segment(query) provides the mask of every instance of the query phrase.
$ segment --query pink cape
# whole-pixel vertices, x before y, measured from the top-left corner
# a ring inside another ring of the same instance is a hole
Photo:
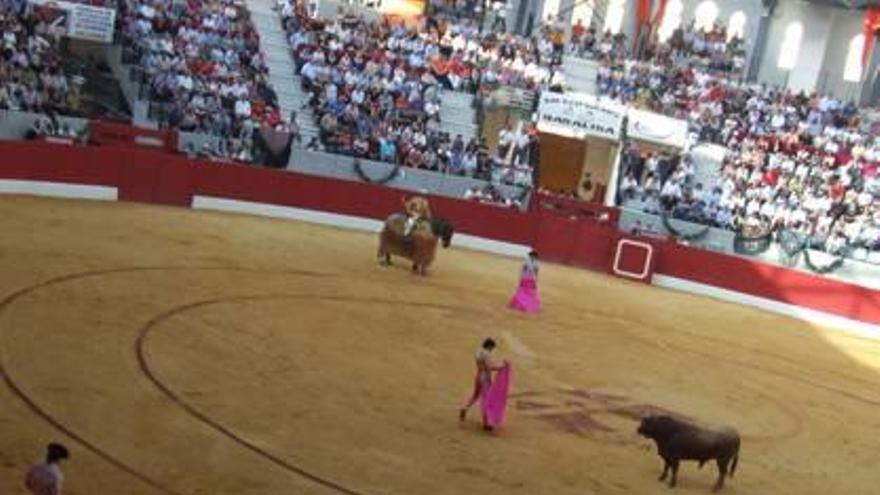
[[[536,279],[524,275],[520,280],[519,286],[516,292],[508,303],[508,308],[527,313],[538,313],[540,310],[540,299],[538,295]]]
[[[492,428],[497,428],[503,424],[505,416],[509,385],[511,377],[511,365],[505,362],[501,369],[497,372],[495,379],[490,386],[488,390],[483,393],[481,399],[481,407],[485,423]]]

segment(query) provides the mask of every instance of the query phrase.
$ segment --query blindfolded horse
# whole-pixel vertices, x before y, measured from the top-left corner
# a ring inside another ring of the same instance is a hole
[[[438,218],[420,221],[409,236],[405,236],[404,232],[407,215],[397,213],[388,217],[380,234],[380,241],[377,255],[379,263],[384,266],[391,265],[391,255],[399,256],[411,260],[413,264],[412,272],[425,276],[427,267],[434,261],[438,241],[445,248],[449,247],[454,231],[452,224],[446,220]]]

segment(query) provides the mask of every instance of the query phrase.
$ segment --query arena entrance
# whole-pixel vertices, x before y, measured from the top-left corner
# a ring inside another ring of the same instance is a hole
[[[614,205],[614,185],[617,179],[617,169],[620,151],[620,139],[625,109],[610,101],[603,100],[590,95],[571,93],[561,94],[544,92],[541,97],[538,113],[538,129],[540,133],[540,144],[539,185],[542,189],[558,194],[566,195],[597,204]]]

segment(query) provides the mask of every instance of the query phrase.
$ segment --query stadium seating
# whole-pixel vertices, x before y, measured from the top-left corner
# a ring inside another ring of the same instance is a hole
[[[689,121],[695,141],[722,144],[728,153],[720,168],[698,182],[691,157],[644,154],[633,148],[624,152],[622,203],[644,210],[738,232],[747,236],[759,236],[786,230],[808,240],[812,247],[834,254],[847,254],[854,250],[880,250],[880,178],[877,174],[880,144],[859,126],[858,109],[853,103],[814,94],[798,93],[764,85],[741,82],[742,50],[736,38],[726,41],[726,33],[718,28],[706,34],[690,29],[677,29],[668,43],[651,46],[642,60],[615,59],[611,43],[596,49],[602,64],[597,77],[599,93],[633,105]]]

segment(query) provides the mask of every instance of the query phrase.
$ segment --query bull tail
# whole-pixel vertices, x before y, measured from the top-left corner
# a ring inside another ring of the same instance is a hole
[[[729,472],[729,476],[732,478],[733,477],[737,467],[739,451],[739,444],[737,444],[732,461],[731,467]]]

